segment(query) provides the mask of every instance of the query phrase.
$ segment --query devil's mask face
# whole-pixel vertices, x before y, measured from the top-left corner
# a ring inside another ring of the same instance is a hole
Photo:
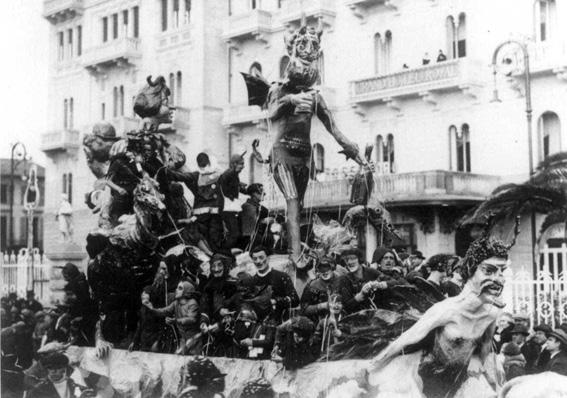
[[[319,75],[317,67],[317,61],[321,54],[320,42],[322,31],[321,25],[316,29],[302,24],[299,30],[290,35],[286,36],[285,41],[290,60],[287,71],[287,75],[290,82],[297,85],[310,86],[317,82]]]
[[[472,285],[473,291],[476,292],[481,300],[486,303],[492,304],[500,308],[504,307],[504,305],[500,298],[504,285],[505,280],[503,274],[503,273],[507,266],[507,259],[499,257],[491,257],[480,263],[469,281]]]

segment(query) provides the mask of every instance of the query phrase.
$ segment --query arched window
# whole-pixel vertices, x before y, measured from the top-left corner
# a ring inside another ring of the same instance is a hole
[[[169,78],[170,98],[170,104],[173,105],[175,104],[175,74],[170,72],[169,77]]]
[[[261,76],[262,74],[262,67],[260,63],[256,62],[255,62],[250,66],[249,70],[249,74],[253,75],[254,76]]]
[[[381,72],[381,65],[380,65],[382,58],[382,39],[380,33],[376,33],[374,36],[374,73],[378,76]]]
[[[470,139],[470,130],[469,125],[465,123],[462,125],[460,131],[455,125],[449,126],[450,152],[451,163],[450,166],[451,170],[454,170],[462,172],[471,172],[471,162]]]
[[[316,173],[320,173],[324,172],[325,168],[325,153],[323,145],[317,143],[313,145],[313,155],[315,171]]]
[[[385,140],[380,134],[376,138],[376,153],[375,157],[377,166],[378,173],[383,174],[389,174],[395,172],[394,161],[394,138],[392,134],[388,134]]]
[[[540,142],[540,160],[544,160],[548,156],[561,151],[561,126],[559,117],[556,113],[548,111],[542,114],[538,120],[538,134]]]
[[[181,71],[177,71],[176,78],[176,89],[177,97],[176,101],[177,105],[181,106],[182,102],[182,73]]]
[[[466,16],[463,12],[459,16],[459,22],[457,30],[457,58],[466,57]]]
[[[120,116],[124,116],[124,87],[121,85],[119,89],[119,106]]]
[[[280,79],[284,79],[286,76],[287,70],[290,60],[289,56],[285,55],[280,59],[279,69],[279,73]]]
[[[457,46],[456,39],[455,22],[453,17],[449,16],[446,20],[446,31],[447,49],[448,59],[452,59],[456,58],[456,53]]]
[[[383,64],[383,74],[386,74],[390,72],[391,63],[392,43],[392,35],[391,31],[387,30],[385,34],[385,38],[383,48],[382,54]]]
[[[63,108],[63,128],[66,129],[68,128],[68,123],[67,125],[68,119],[68,100],[66,99],[64,99]]]
[[[118,115],[118,87],[114,86],[116,87],[113,87],[113,117],[117,117]]]
[[[534,4],[535,28],[535,36],[537,41],[547,41],[552,36],[555,29],[556,5],[554,0],[536,0]]]

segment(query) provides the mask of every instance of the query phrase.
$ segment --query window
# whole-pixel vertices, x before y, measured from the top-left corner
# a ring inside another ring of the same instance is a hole
[[[538,135],[540,142],[540,160],[543,160],[551,155],[561,151],[561,126],[559,117],[556,113],[548,111],[542,114],[538,120]]]
[[[446,20],[446,25],[447,47],[447,54],[449,59],[453,59],[456,58],[457,50],[456,35],[454,18],[450,15]]]
[[[69,119],[67,124],[69,129],[73,129],[74,123],[74,99],[71,97],[69,100]]]
[[[82,54],[82,27],[80,24],[77,28],[77,56],[81,56]]]
[[[379,75],[381,71],[381,67],[380,63],[382,58],[382,39],[380,33],[376,33],[374,36],[374,74]]]
[[[118,25],[118,14],[116,13],[115,12],[112,16],[112,25],[113,39],[117,39],[118,37],[118,30],[119,32]]]
[[[389,73],[391,64],[391,59],[392,39],[392,35],[391,31],[387,30],[385,34],[385,40],[384,42],[382,54],[383,64],[382,63],[383,74],[385,74]]]
[[[392,134],[388,134],[385,140],[380,134],[376,138],[376,145],[375,158],[377,166],[377,172],[380,174],[390,174],[395,172],[394,161],[394,138]]]
[[[68,100],[66,99],[64,99],[63,104],[63,128],[66,129],[68,128],[68,115],[69,109]]]
[[[123,37],[128,37],[130,36],[129,27],[129,19],[128,10],[124,10],[122,11],[122,15],[123,29],[122,27],[123,33]]]
[[[467,123],[461,125],[460,131],[457,126],[453,125],[449,127],[450,151],[450,169],[462,172],[471,172],[471,160],[470,137],[470,129]]]
[[[173,28],[178,28],[179,26],[179,0],[173,0],[173,13],[172,22]]]
[[[184,14],[184,24],[189,24],[190,20],[191,4],[191,0],[184,0],[185,7]]]
[[[124,87],[121,85],[119,89],[119,112],[120,116],[124,116]]]
[[[250,0],[250,8],[253,10],[257,8],[257,0]]]
[[[459,15],[459,24],[457,30],[457,57],[459,58],[466,57],[466,15],[463,13]]]
[[[0,203],[5,204],[9,203],[8,202],[8,185],[6,184],[1,184],[0,187]]]
[[[556,2],[553,0],[538,0],[534,3],[535,7],[534,13],[535,15],[535,23],[536,27],[535,31],[536,41],[547,41],[553,34],[554,27],[555,23],[556,7]]]
[[[73,31],[72,29],[68,29],[67,34],[67,54],[68,58],[72,58],[74,49],[73,48]]]
[[[5,216],[1,216],[0,219],[0,250],[2,251],[6,251],[7,247],[8,224],[8,218]]]
[[[182,105],[182,72],[180,71],[178,71],[176,75],[176,92],[177,96],[176,103],[179,107],[180,106]]]
[[[258,62],[254,62],[250,67],[249,70],[249,74],[250,74],[254,76],[261,76],[262,74],[262,66]]]
[[[170,105],[174,105],[175,103],[175,75],[174,73],[170,73],[169,76],[169,83],[168,85],[170,89]]]
[[[279,73],[280,79],[284,79],[286,76],[287,70],[290,60],[289,56],[285,55],[280,59],[279,69]]]
[[[108,40],[108,17],[103,17],[102,20],[102,40],[103,42],[107,42]]]
[[[117,117],[118,115],[118,89],[115,85],[115,87],[113,87],[113,111],[112,115],[113,117]]]
[[[106,112],[105,113],[106,109],[104,101],[102,104],[101,102],[101,119],[104,120],[105,120]]]
[[[317,173],[321,173],[325,171],[325,160],[324,158],[325,154],[323,145],[316,143],[313,147],[313,155],[315,171]]]
[[[140,7],[136,6],[134,7],[133,8],[133,37],[138,38],[139,36],[139,8]]]
[[[64,34],[63,32],[59,32],[58,35],[58,40],[57,57],[58,61],[62,61],[64,58]]]
[[[162,0],[161,3],[161,29],[162,31],[166,31],[168,27],[168,11],[167,6],[168,0]]]
[[[73,188],[72,177],[72,173],[64,173],[62,177],[62,193],[67,195],[67,196],[69,203],[72,203],[72,193]]]

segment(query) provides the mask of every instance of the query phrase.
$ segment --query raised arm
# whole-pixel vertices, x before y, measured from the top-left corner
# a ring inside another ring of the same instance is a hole
[[[318,92],[317,95],[317,99],[316,110],[317,116],[327,130],[344,150],[340,152],[345,154],[347,158],[351,158],[359,164],[364,164],[365,162],[361,156],[359,150],[358,145],[349,140],[339,129],[335,121],[333,116],[323,98]]]

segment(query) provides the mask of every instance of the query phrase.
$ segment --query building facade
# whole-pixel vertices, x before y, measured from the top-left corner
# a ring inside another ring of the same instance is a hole
[[[0,252],[7,254],[17,254],[20,249],[28,247],[28,213],[25,207],[26,190],[28,186],[29,171],[31,167],[37,167],[37,173],[39,196],[38,206],[34,209],[33,218],[33,247],[43,251],[43,233],[45,193],[45,168],[29,161],[15,159],[13,163],[8,159],[0,159]],[[13,174],[11,173],[13,165]]]
[[[528,43],[533,104],[533,162],[566,149],[567,51],[567,5],[557,0],[477,0],[233,0],[229,1],[179,0],[120,1],[114,0],[45,0],[44,15],[51,24],[50,101],[51,128],[42,138],[43,149],[50,158],[46,180],[53,189],[46,199],[46,221],[57,206],[59,192],[70,191],[76,213],[76,240],[80,242],[97,221],[81,201],[93,182],[80,147],[82,135],[101,119],[112,122],[120,134],[137,126],[132,110],[132,99],[149,75],[164,75],[172,91],[173,104],[177,107],[172,125],[163,128],[167,136],[187,153],[190,167],[199,151],[209,152],[223,166],[230,155],[248,150],[243,182],[264,182],[270,193],[267,203],[275,211],[285,207],[268,175],[268,170],[249,158],[252,140],[260,139],[260,150],[267,155],[273,135],[261,108],[247,105],[246,87],[239,72],[260,73],[272,82],[283,78],[288,60],[283,39],[288,30],[298,26],[304,14],[309,24],[323,23],[321,77],[317,88],[333,111],[340,129],[361,146],[374,145],[373,159],[376,163],[375,193],[391,212],[392,219],[403,239],[397,246],[430,254],[455,251],[461,255],[471,239],[469,230],[454,230],[459,218],[503,182],[522,181],[528,178],[528,150],[522,58],[512,45],[499,52],[496,75],[490,66],[495,48],[509,38]],[[315,119],[311,136],[317,179],[306,192],[306,222],[314,211],[324,218],[340,218],[349,207],[349,178],[357,168],[337,153],[339,146]],[[521,267],[531,269],[530,234],[522,234],[511,259]],[[56,228],[46,222],[46,246],[54,243]],[[378,242],[369,242],[368,249]]]

